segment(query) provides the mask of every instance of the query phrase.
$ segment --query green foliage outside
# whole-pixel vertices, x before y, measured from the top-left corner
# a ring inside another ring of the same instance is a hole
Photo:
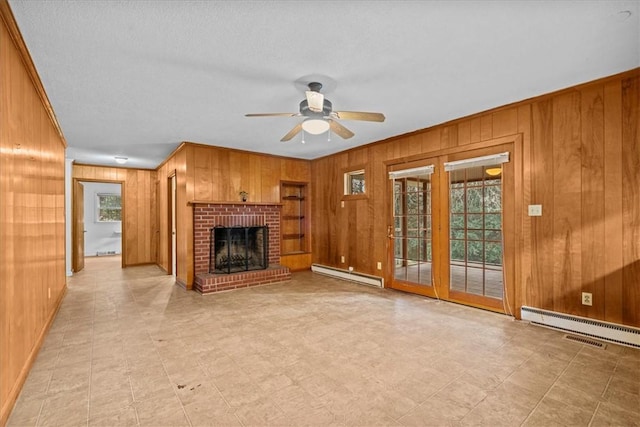
[[[450,253],[452,261],[481,263],[498,266],[502,265],[502,230],[501,179],[496,179],[450,183]],[[409,178],[395,181],[394,192],[394,215],[395,243],[394,247],[395,257],[399,259],[404,258],[402,251],[406,244],[406,259],[409,261],[432,262],[432,247],[430,181]]]

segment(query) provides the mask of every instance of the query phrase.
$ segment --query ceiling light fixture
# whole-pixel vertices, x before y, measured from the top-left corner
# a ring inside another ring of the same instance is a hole
[[[324,120],[320,119],[308,119],[303,122],[302,125],[303,130],[310,134],[314,135],[318,135],[323,133],[329,130],[330,126],[328,122]]]
[[[497,176],[501,174],[502,170],[502,168],[500,167],[492,167],[494,168],[489,168],[485,170],[486,174],[490,176]]]
[[[115,158],[116,163],[121,164],[125,164],[128,160],[128,158],[126,157],[118,156],[113,157]]]

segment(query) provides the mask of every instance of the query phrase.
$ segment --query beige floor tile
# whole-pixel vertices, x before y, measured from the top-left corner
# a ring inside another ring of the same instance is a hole
[[[241,427],[242,425],[232,409],[228,407],[220,408],[217,407],[213,408],[209,405],[205,403],[192,403],[185,406],[185,410],[192,426],[197,427],[217,426],[226,427],[231,427],[236,426]]]
[[[7,422],[7,427],[35,426],[41,411],[43,403],[41,399],[28,400],[21,397],[18,401]]]
[[[564,403],[549,397],[544,397],[537,407],[531,413],[522,425],[527,426],[588,426],[593,415],[593,411],[588,410],[568,405]]]
[[[607,403],[601,403],[595,413],[590,425],[592,427],[609,427],[613,426],[636,427],[640,426],[640,418],[637,412],[628,411],[618,406]]]
[[[119,269],[119,258],[88,259],[85,270],[70,278],[67,293],[9,420],[9,426],[36,425],[192,425],[367,426],[392,425],[447,426],[472,425],[511,426],[522,425],[637,425],[639,416],[640,350],[611,345],[602,351],[563,339],[564,334],[484,311],[394,291],[371,288],[306,272],[294,273],[290,282],[206,296],[183,290],[154,265]]]
[[[128,406],[118,407],[108,411],[104,410],[95,415],[92,414],[89,419],[89,425],[99,427],[131,427],[138,426],[138,420],[135,408],[131,405]]]
[[[190,426],[190,423],[186,416],[185,411],[176,396],[171,397],[166,397],[150,399],[145,401],[135,403],[135,408],[140,426],[158,427],[163,426],[170,426],[175,427]]]

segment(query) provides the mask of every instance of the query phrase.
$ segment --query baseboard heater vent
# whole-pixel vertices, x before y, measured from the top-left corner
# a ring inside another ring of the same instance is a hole
[[[98,251],[96,254],[96,256],[103,256],[114,255],[118,254],[117,251]]]
[[[522,320],[529,321],[534,324],[551,328],[617,344],[640,349],[640,329],[632,327],[561,313],[535,308],[524,306],[521,308]]]
[[[384,287],[384,278],[350,271],[316,264],[312,264],[311,269],[314,273],[321,274],[362,284],[382,288]]]
[[[602,349],[606,349],[606,344],[591,339],[578,336],[569,335],[565,335],[564,338],[566,340],[575,342],[595,348]]]

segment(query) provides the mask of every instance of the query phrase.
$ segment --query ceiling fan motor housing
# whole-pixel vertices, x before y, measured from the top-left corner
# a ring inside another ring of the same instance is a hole
[[[332,103],[325,98],[324,100],[322,112],[315,112],[311,110],[308,105],[308,101],[306,99],[300,102],[300,107],[299,111],[302,116],[311,118],[322,119],[330,115],[332,111]]]

